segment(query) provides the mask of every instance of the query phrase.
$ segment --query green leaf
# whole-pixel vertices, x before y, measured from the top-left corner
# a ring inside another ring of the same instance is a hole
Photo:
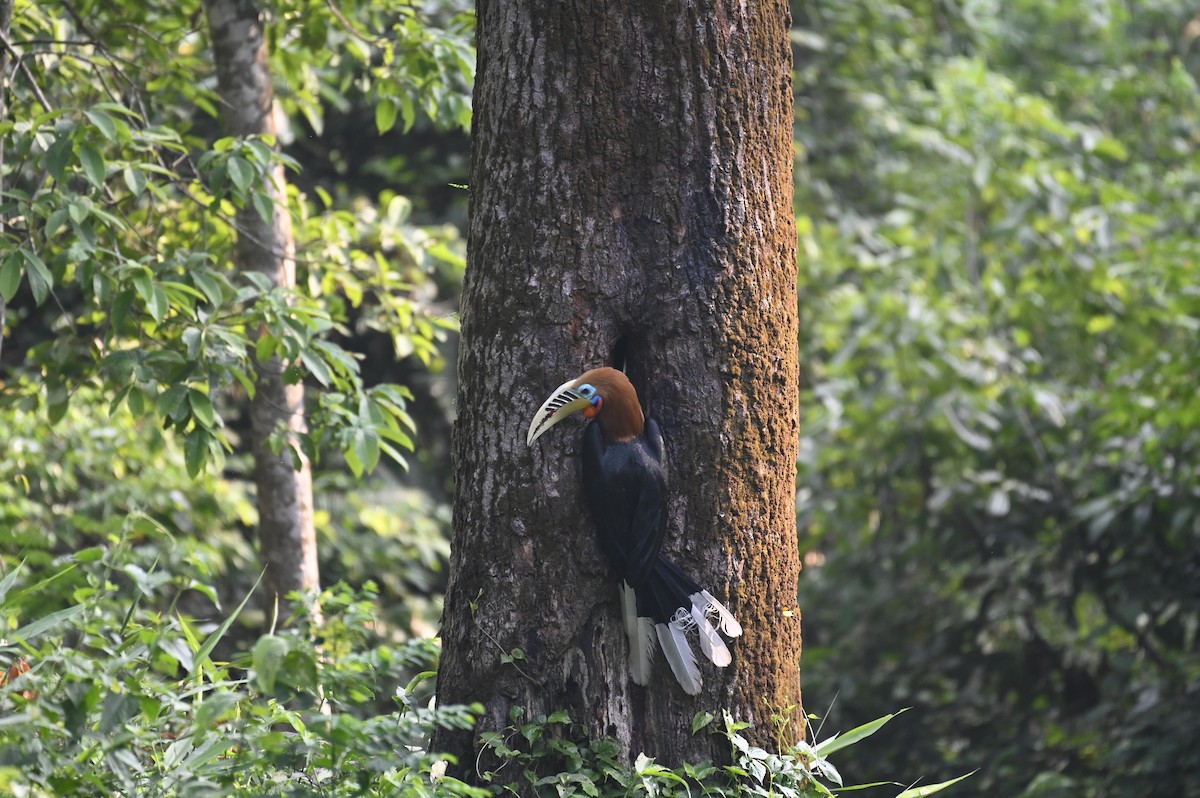
[[[47,151],[44,160],[44,167],[56,183],[62,183],[65,178],[66,168],[70,162],[73,151],[72,141],[69,136],[63,135],[54,142]]]
[[[270,360],[274,353],[278,342],[276,338],[270,335],[264,334],[260,336],[255,345],[255,352],[258,362],[264,363]]]
[[[410,132],[415,123],[416,115],[416,107],[414,99],[410,93],[406,92],[400,96],[400,101],[401,113],[404,124],[404,133]]]
[[[317,354],[309,349],[304,349],[300,351],[300,359],[311,374],[325,387],[330,387],[332,380],[332,376],[328,367],[324,360]]]
[[[84,112],[88,118],[100,131],[107,140],[114,142],[117,140],[117,126],[115,120],[104,111],[94,108]]]
[[[192,280],[212,305],[216,306],[221,304],[223,300],[223,293],[220,282],[210,273],[204,269],[196,269],[191,272],[190,276]]]
[[[79,157],[85,173],[89,181],[99,189],[104,185],[106,174],[106,166],[104,157],[95,146],[84,143],[79,148]]]
[[[386,133],[394,127],[398,113],[398,109],[395,102],[390,98],[381,98],[377,104],[375,110],[375,120],[378,132],[381,134]]]
[[[47,392],[47,418],[52,425],[56,425],[66,415],[71,395],[64,384],[51,385]]]
[[[26,249],[21,250],[28,268],[27,273],[29,284],[37,305],[41,305],[49,294],[50,290],[53,285],[53,277],[43,261],[33,251]]]
[[[135,197],[139,196],[145,191],[147,183],[147,179],[145,174],[142,170],[131,167],[125,167],[122,172],[123,178],[132,195]]]
[[[379,439],[377,434],[372,430],[359,428],[355,430],[353,437],[353,451],[356,458],[361,465],[362,471],[369,472],[373,471],[378,462],[380,454]]]
[[[274,223],[275,203],[270,192],[265,190],[252,193],[251,201],[256,211],[264,222],[270,224]]]
[[[911,788],[904,791],[897,795],[896,798],[921,798],[938,792],[975,774],[979,770],[975,770],[954,779],[931,785]]]
[[[892,713],[855,728],[845,733],[825,740],[815,745],[814,749],[818,755],[823,757],[854,744],[870,736],[876,732],[892,719],[908,710],[905,708],[896,713]]]
[[[1129,155],[1128,151],[1120,141],[1110,136],[1101,136],[1094,144],[1093,151],[1110,159],[1123,162],[1128,160]]]
[[[0,581],[0,607],[4,606],[4,599],[22,571],[26,562],[21,559]]]
[[[187,435],[184,442],[185,465],[189,477],[196,478],[203,468],[208,450],[209,433],[203,428],[197,428]]]
[[[205,394],[195,389],[188,389],[188,398],[193,414],[197,421],[205,427],[211,429],[215,424],[215,414],[210,398]]]
[[[362,476],[364,472],[364,464],[359,452],[358,438],[362,435],[362,430],[356,430],[352,436],[351,445],[343,448],[343,456],[352,473],[356,478]]]
[[[133,273],[130,279],[144,303],[148,305],[152,301],[153,293],[153,287],[151,279],[151,273],[148,268],[135,264]]]
[[[115,331],[119,330],[124,323],[127,317],[135,296],[134,291],[127,289],[118,292],[113,300],[110,311],[110,316],[111,324]]]
[[[86,197],[76,197],[69,200],[67,204],[68,215],[71,221],[76,225],[81,225],[92,214],[92,206],[90,200]]]
[[[170,417],[185,398],[187,389],[183,384],[175,384],[160,393],[156,400],[156,407],[159,414],[165,417]]]
[[[12,640],[18,640],[28,643],[44,632],[68,620],[81,613],[86,607],[82,605],[76,605],[46,615],[12,632],[7,633],[6,637]]]
[[[252,660],[257,686],[262,693],[269,695],[273,693],[277,676],[290,648],[287,640],[276,635],[265,635],[259,638],[252,651]]]
[[[230,627],[244,608],[264,577],[260,574],[258,578],[239,605],[204,641],[197,650],[195,657],[196,662],[203,666],[215,647],[225,635]]]
[[[50,213],[48,218],[44,230],[45,239],[52,239],[58,231],[64,227],[67,223],[69,218],[69,211],[65,208],[59,208]]]
[[[148,303],[148,309],[155,322],[161,324],[169,308],[169,303],[165,292],[161,286],[155,284],[153,286],[151,299]]]
[[[185,347],[186,354],[189,359],[195,360],[199,358],[201,352],[203,340],[202,331],[197,327],[192,326],[185,329],[182,334],[181,339]]]
[[[13,251],[5,258],[3,264],[0,268],[0,294],[6,302],[11,301],[19,288],[22,272],[23,257],[19,251]]]
[[[248,190],[255,177],[255,171],[252,165],[245,159],[239,156],[233,156],[228,159],[227,167],[230,178],[240,193],[244,195]]]

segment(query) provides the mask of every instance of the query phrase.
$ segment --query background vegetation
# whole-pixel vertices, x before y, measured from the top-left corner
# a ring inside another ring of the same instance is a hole
[[[0,665],[11,671],[0,691],[0,791],[16,794],[452,794],[468,788],[429,776],[434,761],[420,746],[431,723],[469,723],[470,708],[427,708],[445,554],[455,294],[461,279],[469,98],[471,17],[449,4],[274,2],[270,30],[304,287],[298,313],[227,268],[233,209],[256,201],[257,182],[271,156],[258,142],[219,139],[211,62],[200,4],[17,3],[9,29],[0,264],[4,319],[0,371]],[[1193,793],[1200,725],[1197,338],[1200,286],[1195,272],[1200,184],[1200,18],[1173,2],[854,2],[795,3],[797,187],[804,393],[797,504],[802,548],[806,710],[825,716],[823,735],[911,706],[866,742],[837,753],[849,782],[915,777],[933,783],[979,768],[955,794],[1132,796]],[[294,359],[312,394],[325,625],[288,625],[248,597],[259,575],[244,445],[249,330]],[[490,743],[526,774],[526,794],[670,794],[698,774],[719,795],[733,771],[677,773],[617,762],[601,741],[570,741],[568,718],[513,719],[512,736]],[[837,784],[818,751],[779,761],[737,745],[737,729],[699,717],[729,737],[747,789],[813,789],[809,772]],[[415,425],[415,455],[401,452]]]

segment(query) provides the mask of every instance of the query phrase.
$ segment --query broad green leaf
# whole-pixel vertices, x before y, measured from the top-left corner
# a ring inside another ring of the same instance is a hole
[[[255,171],[252,165],[246,160],[239,156],[233,156],[228,159],[227,165],[228,173],[230,178],[240,193],[244,195],[248,190],[255,177]]]
[[[119,331],[127,318],[135,296],[134,290],[124,289],[116,294],[111,305],[110,316],[113,332]]]
[[[65,181],[66,169],[74,152],[72,140],[69,136],[64,135],[59,137],[47,151],[44,160],[45,169],[58,184]]]
[[[69,219],[69,211],[65,208],[58,208],[51,213],[48,218],[45,226],[44,233],[47,239],[52,239],[57,233],[61,229],[66,226]]]
[[[169,309],[169,302],[166,293],[160,285],[154,284],[152,288],[151,299],[148,303],[148,309],[156,323],[161,323],[165,317]]]
[[[172,415],[180,404],[186,398],[187,386],[180,384],[176,384],[170,386],[159,394],[156,400],[156,407],[160,415],[168,417]]]
[[[0,269],[0,294],[6,302],[12,300],[18,290],[23,271],[22,266],[24,259],[19,251],[9,252]]]
[[[99,189],[104,185],[106,174],[106,166],[104,157],[97,148],[90,144],[85,143],[79,146],[79,157],[85,173],[89,181]]]
[[[198,422],[207,428],[211,428],[215,426],[215,415],[212,403],[209,397],[205,394],[195,389],[188,389],[188,399],[194,416]]]
[[[41,305],[48,296],[53,285],[53,276],[39,256],[30,249],[21,250],[27,265],[27,276],[36,304]]]
[[[93,108],[84,112],[88,118],[101,132],[105,138],[111,142],[116,142],[117,138],[117,126],[115,120],[101,109]]]
[[[147,181],[146,174],[140,169],[132,167],[125,167],[122,172],[123,178],[132,195],[136,197],[140,196],[146,189]]]
[[[196,478],[200,474],[203,468],[208,450],[209,434],[204,428],[197,428],[188,433],[184,442],[185,466],[189,477]]]
[[[206,270],[202,269],[196,269],[191,272],[189,276],[212,305],[216,306],[222,304],[224,295],[219,280]]]
[[[265,222],[269,224],[274,222],[275,214],[275,203],[269,190],[264,190],[253,192],[251,199],[253,205],[260,218]]]
[[[380,134],[386,133],[394,127],[397,117],[398,109],[396,103],[390,98],[382,98],[376,103],[375,112],[375,116],[376,128]]]
[[[151,280],[151,273],[146,267],[138,266],[130,278],[144,303],[148,306],[153,300],[153,284]]]
[[[327,365],[321,357],[316,353],[309,349],[302,349],[300,352],[300,359],[311,374],[324,386],[330,387],[332,380],[332,376]]]
[[[283,638],[276,635],[263,635],[255,644],[252,651],[252,663],[255,673],[255,680],[260,691],[264,694],[269,695],[273,693],[277,676],[290,649],[288,642]]]

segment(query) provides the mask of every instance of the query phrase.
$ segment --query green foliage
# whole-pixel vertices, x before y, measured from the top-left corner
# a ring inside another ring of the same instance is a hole
[[[729,764],[719,765],[710,762],[688,763],[672,770],[641,753],[630,766],[616,742],[610,739],[587,740],[565,711],[523,722],[523,712],[515,706],[510,713],[511,724],[504,733],[492,732],[481,735],[483,746],[477,767],[486,761],[495,761],[495,768],[478,772],[485,783],[496,782],[493,791],[499,795],[532,796],[588,796],[592,798],[642,795],[681,798],[701,794],[708,796],[778,796],[782,798],[811,798],[834,795],[834,791],[854,791],[871,787],[900,786],[892,782],[843,786],[842,776],[826,756],[868,738],[893,718],[892,714],[816,744],[802,742],[777,754],[751,744],[741,733],[749,726],[724,713],[722,724],[715,725],[712,713],[698,713],[692,721],[692,734],[704,732],[722,735],[730,744]],[[938,792],[968,777],[962,776],[950,781],[901,791],[895,798],[913,798]]]
[[[799,188],[800,280],[806,395],[798,509],[808,567],[800,588],[806,612],[806,687],[839,697],[838,710],[859,718],[902,703],[921,708],[920,732],[882,743],[881,769],[909,761],[941,762],[940,773],[983,768],[965,788],[990,795],[1185,793],[1200,759],[1182,742],[1198,735],[1195,636],[1200,620],[1196,498],[1199,493],[1196,390],[1195,190],[1200,174],[1194,143],[1200,135],[1199,55],[1179,34],[1193,24],[1184,9],[1157,3],[1062,2],[979,5],[949,14],[939,5],[866,2],[808,5],[798,14],[802,159]]]
[[[524,723],[517,709],[505,734],[484,734],[479,762],[494,761],[495,769],[477,774],[489,788],[472,787],[446,774],[447,759],[426,747],[433,727],[471,728],[483,707],[432,706],[430,688],[436,644],[426,637],[395,643],[379,620],[379,596],[370,584],[361,592],[339,585],[321,594],[322,623],[303,617],[238,644],[229,639],[239,615],[252,603],[247,593],[230,612],[192,614],[188,594],[215,595],[215,591],[154,564],[143,571],[137,549],[122,542],[114,547],[86,549],[39,568],[19,564],[0,578],[0,789],[17,795],[250,796],[269,794],[340,796],[560,796],[711,795],[830,796],[843,779],[827,757],[875,734],[892,715],[813,745],[803,743],[779,756],[749,743],[741,734],[746,725],[700,712],[692,722],[693,733],[717,733],[730,741],[729,764],[698,763],[668,770],[642,754],[631,765],[613,740],[584,740],[563,711]],[[63,609],[47,610],[63,578],[80,585]],[[897,793],[902,798],[933,794],[950,784],[933,784]],[[117,586],[121,574],[136,575],[132,591]],[[170,544],[159,547],[169,561]]]
[[[435,649],[424,639],[396,646],[373,631],[375,597],[336,588],[321,597],[327,620],[319,629],[291,629],[261,636],[248,651],[223,660],[214,655],[237,611],[220,620],[191,617],[180,608],[177,582],[169,575],[143,597],[170,596],[170,611],[149,611],[137,598],[120,613],[105,597],[109,574],[131,567],[120,549],[74,560],[72,565],[97,592],[66,610],[39,616],[36,601],[47,580],[16,591],[17,569],[0,581],[0,614],[8,630],[0,642],[0,664],[9,674],[0,687],[0,792],[27,795],[343,795],[440,796],[482,794],[448,777],[431,784],[430,773],[438,759],[422,749],[434,724],[469,728],[480,708],[427,708],[426,668]]]
[[[300,444],[313,457],[336,448],[356,475],[374,469],[382,453],[403,465],[402,450],[412,448],[413,425],[403,388],[364,377],[346,341],[368,329],[384,333],[399,356],[417,355],[428,367],[440,365],[439,343],[455,328],[448,309],[438,305],[435,272],[453,287],[462,276],[462,243],[453,228],[421,227],[407,220],[404,199],[387,193],[378,205],[339,186],[313,186],[318,202],[293,189],[286,202],[297,236],[299,291],[279,290],[264,276],[231,269],[237,211],[248,208],[269,219],[275,212],[269,174],[279,164],[296,174],[302,165],[268,138],[215,138],[212,70],[197,3],[157,6],[81,3],[68,8],[18,1],[11,35],[23,68],[9,77],[8,119],[0,124],[5,146],[3,214],[13,221],[0,231],[0,292],[7,304],[8,350],[18,347],[15,372],[39,378],[41,394],[3,386],[0,402],[38,400],[51,423],[59,422],[79,386],[97,386],[136,416],[170,428],[186,438],[187,468],[196,477],[207,462],[219,470],[236,442],[228,423],[254,389],[256,364],[277,356],[289,364],[286,381],[306,380],[321,391]],[[350,9],[308,2],[274,7],[267,17],[273,72],[281,80],[280,107],[304,116],[317,129],[327,106],[345,106],[347,90],[377,103],[398,103],[409,128],[419,108],[439,125],[466,126],[472,63],[470,16],[456,16],[439,28],[404,4],[365,4]]]

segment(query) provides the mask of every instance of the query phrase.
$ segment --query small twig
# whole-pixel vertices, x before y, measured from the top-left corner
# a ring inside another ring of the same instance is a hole
[[[7,31],[0,31],[0,43],[5,51],[13,56],[16,68],[21,70],[26,77],[35,96],[45,111],[49,113],[53,110],[51,105],[42,92],[35,78],[22,58],[20,53],[13,47],[7,36]]]

